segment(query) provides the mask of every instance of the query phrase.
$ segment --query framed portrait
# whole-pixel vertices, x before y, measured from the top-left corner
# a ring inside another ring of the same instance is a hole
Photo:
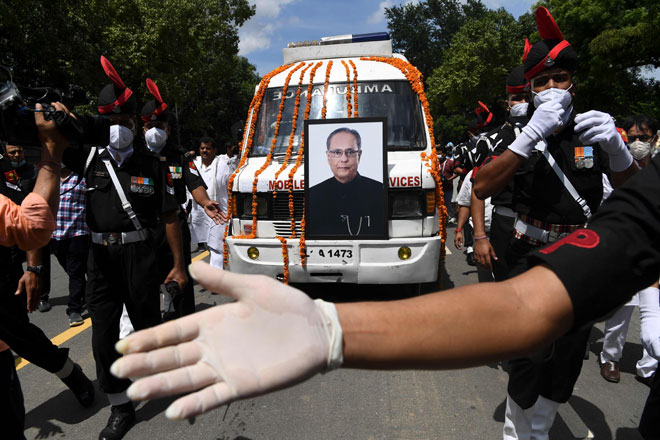
[[[387,215],[388,211],[388,187],[386,131],[386,118],[350,118],[343,119],[306,120],[304,153],[305,173],[305,237],[311,239],[388,239]]]

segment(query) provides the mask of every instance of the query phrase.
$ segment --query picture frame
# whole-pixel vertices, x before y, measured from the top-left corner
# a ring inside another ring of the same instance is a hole
[[[388,239],[388,179],[387,156],[387,118],[371,118],[353,118],[305,120],[304,158],[305,170],[305,238],[310,239],[328,240],[349,239]]]

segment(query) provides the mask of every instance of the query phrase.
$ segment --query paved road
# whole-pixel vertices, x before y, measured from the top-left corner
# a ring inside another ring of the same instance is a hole
[[[187,422],[169,422],[162,414],[172,398],[142,403],[137,408],[138,422],[125,439],[208,439],[239,440],[289,439],[501,439],[507,377],[499,364],[490,366],[456,371],[374,371],[342,370],[316,377],[304,384],[269,395],[237,402]],[[622,364],[622,379],[620,384],[609,384],[600,377],[595,358],[602,345],[602,324],[593,329],[590,344],[590,354],[569,405],[563,406],[551,432],[551,439],[574,439],[571,429],[586,437],[589,429],[595,439],[641,440],[636,428],[648,389],[634,379],[634,363],[642,355],[639,340],[639,318],[636,312],[632,322]],[[30,364],[21,364],[19,374],[25,396],[27,418],[26,438],[31,439],[57,438],[78,439],[95,439],[107,420],[109,409],[104,395],[100,391],[92,408],[82,409],[60,381],[54,376]],[[96,377],[91,347],[91,327],[70,336],[66,315],[66,276],[53,258],[53,290],[51,294],[53,309],[47,313],[33,313],[31,318],[46,334],[71,350],[71,356],[92,377]],[[443,280],[444,287],[467,285],[476,282],[476,271],[465,264],[465,257],[451,246],[446,261]],[[370,298],[396,297],[400,290],[373,286],[368,289],[351,289],[334,286],[322,294],[347,300]],[[198,310],[228,301],[223,297],[212,295],[196,286]]]

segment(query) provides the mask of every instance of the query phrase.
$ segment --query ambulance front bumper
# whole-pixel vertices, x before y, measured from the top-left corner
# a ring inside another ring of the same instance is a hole
[[[287,250],[289,261],[290,282],[299,283],[334,283],[338,282],[364,284],[399,284],[429,282],[437,281],[442,241],[439,236],[434,237],[398,238],[386,240],[306,240],[306,266],[302,267],[298,239],[287,239]],[[260,274],[281,279],[284,273],[282,243],[277,239],[235,239],[228,236],[227,241],[229,252],[228,270],[239,273],[250,274]],[[409,255],[407,259],[401,258]]]

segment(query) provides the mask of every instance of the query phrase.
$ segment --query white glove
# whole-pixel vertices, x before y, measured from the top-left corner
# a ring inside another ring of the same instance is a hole
[[[121,378],[146,376],[136,381],[126,390],[130,399],[142,400],[200,390],[173,402],[165,413],[169,419],[184,419],[203,413],[232,401],[262,394],[294,385],[318,373],[339,367],[342,362],[342,333],[334,304],[312,300],[300,291],[267,277],[235,274],[213,268],[206,263],[196,262],[190,266],[191,276],[207,289],[233,297],[238,302],[217,306],[189,316],[138,332],[117,343],[116,349],[125,355],[112,365],[111,372]]]
[[[625,171],[632,164],[633,158],[616,129],[616,126],[613,119],[609,114],[593,110],[575,115],[575,132],[579,133],[579,140],[585,145],[592,145],[598,143],[609,154],[610,169],[615,172]]]
[[[642,341],[649,354],[660,361],[660,297],[658,288],[654,287],[649,287],[639,292],[639,304],[641,316],[641,325]]]
[[[561,102],[557,100],[553,100],[542,104],[535,110],[527,125],[523,128],[521,133],[516,139],[508,148],[517,154],[527,159],[536,144],[554,134],[562,125],[562,118],[566,111]]]

